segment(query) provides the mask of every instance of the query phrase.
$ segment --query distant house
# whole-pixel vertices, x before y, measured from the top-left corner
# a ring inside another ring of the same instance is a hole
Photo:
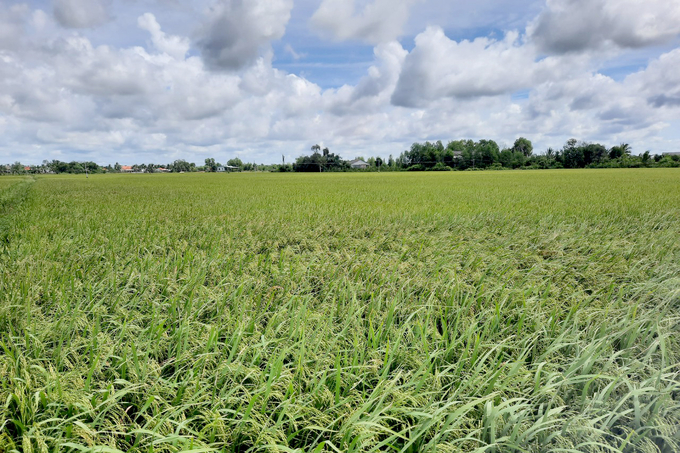
[[[225,172],[226,170],[224,166],[218,166],[216,170],[216,172]]]
[[[367,169],[370,165],[364,161],[360,159],[356,159],[350,162],[350,167],[353,169]]]
[[[163,173],[167,173],[171,172],[171,170],[166,168],[160,167],[156,169],[156,172]]]
[[[27,171],[31,171],[31,167],[29,166],[24,166],[24,170]]]
[[[132,166],[128,166],[124,165],[122,166],[120,171],[124,173],[131,173],[133,172],[133,168]]]
[[[240,167],[227,165],[225,166],[224,167],[227,172],[229,172],[240,171]]]
[[[663,153],[663,155],[674,156],[680,156],[680,152],[667,152]]]

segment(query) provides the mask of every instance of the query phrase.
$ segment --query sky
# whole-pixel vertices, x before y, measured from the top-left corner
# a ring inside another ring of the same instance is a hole
[[[92,161],[102,164],[168,163],[180,158],[201,164],[209,156],[223,163],[232,158],[259,163],[291,162],[317,144],[348,159],[358,156],[397,156],[415,142],[462,139],[494,139],[501,147],[511,146],[518,136],[529,138],[539,154],[548,147],[559,148],[570,138],[609,145],[629,143],[634,153],[680,151],[680,0],[525,0],[191,0],[80,0],[26,1],[0,0],[0,163],[40,164],[43,160]]]

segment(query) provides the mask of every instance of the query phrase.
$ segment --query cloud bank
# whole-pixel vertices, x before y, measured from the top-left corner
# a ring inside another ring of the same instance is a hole
[[[319,141],[344,156],[397,154],[415,141],[462,138],[491,138],[510,145],[517,136],[528,136],[539,150],[558,145],[570,137],[613,144],[626,141],[638,150],[669,151],[680,149],[680,91],[680,55],[675,2],[627,2],[636,12],[614,7],[613,1],[595,0],[585,10],[574,0],[549,1],[538,15],[526,19],[524,28],[455,39],[445,24],[425,25],[412,37],[400,37],[414,2],[396,2],[391,9],[382,1],[343,3],[325,1],[316,9],[297,8],[292,0],[225,0],[195,5],[193,22],[182,28],[181,14],[164,3],[154,10],[146,3],[135,3],[141,10],[128,13],[117,3],[95,3],[67,19],[56,14],[59,6],[64,14],[78,3],[54,1],[54,14],[24,4],[0,5],[0,162],[22,161],[33,164],[45,159],[138,162],[165,162],[180,158],[198,161],[210,156],[223,160],[231,155],[260,162],[278,162],[282,153],[289,161]],[[343,74],[345,57],[368,50],[369,63],[339,84],[306,73],[306,68],[329,67]],[[311,22],[316,28],[334,15],[351,26],[340,31],[328,26],[328,42],[321,39],[308,43],[294,34]],[[605,29],[587,26],[575,34],[568,26],[548,26],[555,23],[588,23],[592,15],[605,23],[621,24]],[[121,44],[97,27],[103,23],[126,32],[130,42]],[[622,58],[626,72],[610,74],[607,64]],[[395,21],[379,21],[380,14],[394,14]],[[278,62],[287,58],[292,62],[285,69]],[[635,56],[634,66],[626,61]]]

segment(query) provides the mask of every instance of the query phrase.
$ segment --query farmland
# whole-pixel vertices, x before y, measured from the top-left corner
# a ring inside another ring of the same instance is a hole
[[[0,451],[38,452],[323,451],[370,452],[536,451],[671,452],[680,450],[680,174],[672,169],[494,172],[322,174],[206,174],[47,176],[0,180]]]

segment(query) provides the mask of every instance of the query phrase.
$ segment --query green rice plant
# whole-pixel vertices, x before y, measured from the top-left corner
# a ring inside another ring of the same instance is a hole
[[[674,169],[462,173],[90,175],[0,179],[0,357],[0,451],[17,452],[333,452],[525,452],[672,452],[680,450],[680,241],[680,179]]]

